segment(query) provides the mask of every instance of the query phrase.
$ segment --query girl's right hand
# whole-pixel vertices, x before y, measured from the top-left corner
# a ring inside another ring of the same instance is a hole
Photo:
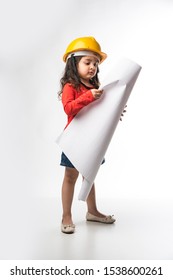
[[[95,99],[99,99],[103,93],[103,90],[93,89],[91,89],[92,94]]]

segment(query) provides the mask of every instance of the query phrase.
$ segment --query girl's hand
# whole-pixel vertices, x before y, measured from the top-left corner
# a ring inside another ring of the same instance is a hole
[[[91,89],[92,94],[95,99],[99,99],[103,93],[103,90],[93,89]]]
[[[125,112],[126,112],[125,108],[127,107],[127,105],[125,106],[120,118],[120,121],[122,121],[122,117],[123,117]]]

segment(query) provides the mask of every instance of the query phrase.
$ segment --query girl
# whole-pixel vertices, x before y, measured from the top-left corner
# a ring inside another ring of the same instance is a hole
[[[66,128],[75,116],[83,107],[87,106],[91,103],[100,98],[104,91],[98,89],[99,85],[98,73],[99,71],[98,66],[108,56],[102,52],[99,43],[92,37],[83,37],[76,39],[70,43],[63,57],[64,62],[66,62],[66,65],[64,74],[60,81],[61,83],[61,89],[60,94],[63,106],[68,119]],[[73,223],[71,209],[74,191],[75,184],[78,177],[79,173],[68,159],[64,153],[61,154],[61,165],[65,167],[65,173],[62,188],[62,203],[63,211],[61,229],[62,233],[74,233],[75,229],[75,225]],[[108,216],[101,213],[97,209],[94,183],[87,199],[87,205],[88,211],[86,215],[86,220],[91,221],[111,224],[115,222],[115,220],[112,216]]]

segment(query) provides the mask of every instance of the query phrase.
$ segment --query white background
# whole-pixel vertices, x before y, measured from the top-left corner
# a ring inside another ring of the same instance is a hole
[[[26,219],[32,211],[31,219],[36,215],[39,205],[35,202],[37,198],[55,198],[60,204],[61,186],[63,175],[63,168],[59,166],[61,152],[55,142],[56,138],[62,131],[66,123],[66,117],[63,111],[61,103],[56,96],[64,67],[62,56],[69,42],[79,36],[94,36],[101,45],[103,51],[108,54],[108,58],[100,67],[100,81],[104,78],[119,58],[126,57],[140,64],[143,68],[128,103],[127,112],[123,118],[123,122],[119,124],[106,156],[106,163],[102,166],[96,179],[98,198],[107,201],[110,197],[120,201],[132,199],[155,199],[162,205],[173,198],[172,189],[173,183],[172,172],[173,144],[172,123],[172,86],[173,43],[171,39],[173,22],[173,2],[169,0],[89,0],[61,1],[55,0],[43,1],[1,0],[0,5],[0,130],[0,162],[1,174],[0,179],[2,227],[1,235],[5,238],[10,238],[12,230],[26,223]],[[12,249],[5,254],[5,258],[15,258],[16,254]],[[76,193],[78,193],[81,181],[79,180]],[[58,205],[56,210],[60,213],[61,209]]]

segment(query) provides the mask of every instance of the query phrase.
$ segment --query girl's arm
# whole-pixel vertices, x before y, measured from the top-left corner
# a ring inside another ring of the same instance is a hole
[[[62,95],[62,101],[65,113],[69,116],[75,115],[84,107],[96,100],[93,93],[92,94],[92,90],[89,90],[82,94],[78,97],[76,98],[77,91],[76,93],[76,91],[71,85],[67,84],[64,87]]]

